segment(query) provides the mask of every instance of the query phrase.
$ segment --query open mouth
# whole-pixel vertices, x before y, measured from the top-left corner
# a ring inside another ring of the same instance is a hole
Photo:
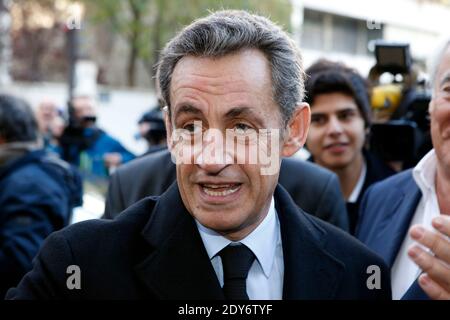
[[[213,197],[223,197],[236,193],[240,189],[242,184],[238,183],[235,183],[231,184],[200,184],[202,191],[207,195]]]

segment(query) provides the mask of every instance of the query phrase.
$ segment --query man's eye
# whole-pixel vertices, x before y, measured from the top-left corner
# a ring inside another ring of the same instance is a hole
[[[251,132],[253,132],[254,129],[250,126],[246,124],[242,123],[238,123],[236,124],[235,124],[234,128],[233,128],[236,133],[241,134],[247,134]]]
[[[324,116],[320,116],[312,115],[311,119],[311,123],[315,125],[324,125],[326,122],[326,118]]]
[[[355,114],[355,112],[351,111],[347,111],[345,112],[341,112],[343,113],[339,114],[338,118],[341,120],[346,121],[350,120]]]
[[[188,131],[193,134],[200,133],[202,130],[202,126],[196,123],[190,123],[183,126],[183,129]]]

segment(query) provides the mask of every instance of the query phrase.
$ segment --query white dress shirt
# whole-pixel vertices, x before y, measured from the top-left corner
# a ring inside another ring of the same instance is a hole
[[[267,215],[255,230],[239,242],[247,246],[254,254],[256,258],[251,267],[246,281],[247,293],[251,300],[278,300],[282,299],[283,288],[284,270],[283,253],[279,220],[274,205],[274,200],[272,196],[271,204]],[[199,232],[220,284],[223,288],[223,268],[221,258],[218,253],[232,242],[226,238],[214,231],[205,227],[196,221]]]
[[[409,227],[416,224],[421,224],[424,228],[432,230],[432,219],[440,215],[440,211],[435,190],[435,181],[437,161],[434,148],[417,164],[412,173],[415,181],[421,191],[422,196],[412,219]],[[391,271],[392,285],[392,295],[394,300],[399,300],[406,292],[421,272],[420,268],[409,258],[407,252],[413,243],[417,243],[407,234],[397,255]]]
[[[364,159],[363,162],[361,172],[358,180],[349,197],[346,202],[355,203],[356,203],[363,187],[365,180],[367,172],[367,167],[366,162]]]

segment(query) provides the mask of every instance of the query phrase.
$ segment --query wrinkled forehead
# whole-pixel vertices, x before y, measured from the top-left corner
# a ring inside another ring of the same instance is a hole
[[[190,87],[194,84],[218,94],[222,93],[221,90],[226,92],[231,89],[242,88],[245,86],[256,89],[265,89],[265,86],[271,84],[271,75],[269,63],[266,57],[261,51],[254,49],[245,49],[217,57],[209,57],[187,56],[180,59],[175,67],[172,77],[171,86],[171,95],[179,88],[183,88]]]

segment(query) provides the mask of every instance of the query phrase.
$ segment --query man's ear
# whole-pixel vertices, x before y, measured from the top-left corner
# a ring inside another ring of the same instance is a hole
[[[301,147],[305,144],[310,124],[310,116],[311,116],[309,104],[303,102],[297,107],[292,116],[287,126],[282,149],[282,157],[289,157],[296,153]]]
[[[161,110],[163,110],[164,118],[165,125],[167,134],[166,136],[167,146],[169,151],[171,151],[173,146],[172,133],[172,126],[170,121],[169,108],[170,107],[166,106]]]

